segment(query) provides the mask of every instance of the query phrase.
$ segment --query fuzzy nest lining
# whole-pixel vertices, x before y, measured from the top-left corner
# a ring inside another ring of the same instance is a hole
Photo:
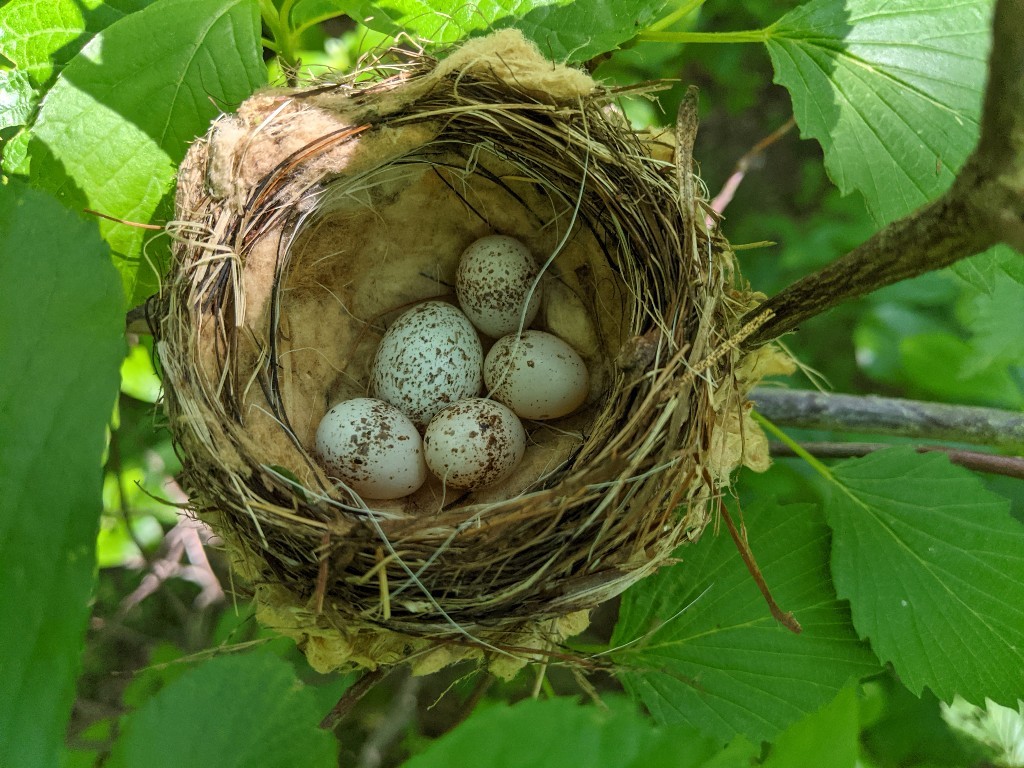
[[[222,535],[237,571],[253,583],[260,621],[294,638],[317,670],[409,662],[422,673],[464,658],[486,657],[493,672],[507,676],[586,627],[588,610],[667,563],[678,544],[697,539],[711,518],[713,501],[741,462],[761,470],[767,465],[767,442],[749,418],[746,391],[785,360],[770,348],[743,358],[737,351],[737,320],[756,300],[739,286],[728,242],[706,230],[701,200],[679,191],[694,190],[687,157],[678,171],[670,138],[634,135],[614,105],[622,93],[599,85],[584,73],[547,61],[515,31],[504,31],[466,44],[441,61],[415,55],[317,88],[258,93],[193,145],[179,174],[174,268],[153,309],[168,412],[194,509]],[[469,243],[487,234],[511,235],[526,243],[544,269],[542,310],[534,326],[558,334],[582,354],[590,372],[591,392],[582,410],[553,422],[527,422],[528,454],[509,479],[475,492],[453,491],[435,480],[404,500],[366,502],[325,471],[312,454],[316,426],[331,404],[366,394],[370,360],[383,331],[402,311],[420,300],[451,297],[457,258]]]

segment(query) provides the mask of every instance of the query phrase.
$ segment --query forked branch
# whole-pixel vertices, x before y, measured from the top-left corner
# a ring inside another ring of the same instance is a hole
[[[741,322],[741,327],[770,311],[774,315],[743,343],[746,349],[755,348],[797,327],[801,323],[849,299],[864,295],[893,283],[944,267],[1003,242],[1024,253],[1024,23],[1024,0],[997,0],[993,23],[993,43],[978,146],[962,167],[947,193],[911,215],[890,224],[854,250],[824,268],[801,279],[750,312]]]

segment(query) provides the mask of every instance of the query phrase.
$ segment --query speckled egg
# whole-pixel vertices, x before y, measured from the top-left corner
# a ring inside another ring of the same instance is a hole
[[[331,474],[344,482],[362,497],[381,500],[401,498],[417,490],[426,479],[426,467],[423,456],[421,437],[412,421],[394,406],[381,400],[369,398],[357,398],[339,403],[331,408],[321,421],[316,434],[316,451]]]
[[[490,350],[484,362],[485,384],[490,396],[508,406],[520,417],[539,420],[559,418],[573,412],[585,401],[589,391],[589,377],[585,361],[570,345],[555,335],[540,331],[525,331],[519,339],[513,334],[499,339]]]
[[[516,239],[504,236],[488,236],[474,242],[462,253],[456,275],[456,292],[459,303],[469,319],[484,334],[494,339],[519,330],[524,305],[530,297],[522,327],[528,327],[537,314],[541,301],[540,284],[534,294],[529,293],[539,269],[527,247]]]
[[[504,405],[488,399],[472,398],[448,406],[439,412],[428,425],[423,438],[425,459],[429,469],[449,487],[475,489],[491,484],[503,478],[519,463],[525,453],[526,433],[518,417]]]
[[[396,406],[422,429],[444,406],[462,399],[479,395],[482,384],[482,347],[476,331],[463,313],[453,305],[438,301],[428,301],[414,307],[400,316],[385,333],[378,347],[371,369],[370,391],[372,395]]]

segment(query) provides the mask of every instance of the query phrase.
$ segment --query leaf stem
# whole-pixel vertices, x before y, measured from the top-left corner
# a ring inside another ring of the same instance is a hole
[[[283,18],[282,12],[277,9],[272,0],[260,0],[261,16],[277,46],[267,46],[271,50],[275,51],[285,68],[294,68],[296,62],[293,47],[293,40],[288,28],[287,20]]]
[[[768,606],[773,617],[787,629],[795,634],[802,633],[802,627],[792,612],[785,612],[775,600],[759,567],[747,540],[745,532],[741,533],[735,524],[725,504],[719,499],[719,512],[726,525],[742,559]]]
[[[752,414],[753,418],[764,428],[775,436],[824,478],[829,481],[836,482],[830,470],[825,465],[773,423],[755,410]]]
[[[287,28],[291,29],[291,23],[290,14],[297,0],[283,0],[281,7],[279,17],[282,22]]]
[[[661,42],[681,44],[694,43],[762,43],[768,40],[771,33],[766,29],[728,32],[694,32],[672,31],[654,31],[649,29],[640,33],[635,39],[644,42]]]
[[[689,15],[703,5],[706,0],[691,0],[681,6],[671,13],[650,25],[641,35],[650,32],[661,32]]]

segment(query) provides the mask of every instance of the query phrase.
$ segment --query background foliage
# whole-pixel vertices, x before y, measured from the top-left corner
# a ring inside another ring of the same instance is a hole
[[[1024,500],[1019,481],[976,474],[903,447],[831,465],[783,459],[766,475],[741,474],[730,502],[780,603],[803,623],[804,634],[793,636],[774,622],[728,537],[711,535],[679,553],[681,559],[600,612],[575,650],[613,660],[618,672],[584,681],[556,666],[510,684],[484,686],[479,671],[464,667],[421,681],[393,674],[332,735],[315,727],[352,680],[312,674],[292,647],[254,626],[243,585],[233,585],[207,534],[166,504],[186,501],[173,479],[179,465],[155,406],[160,392],[147,339],[122,336],[124,310],[152,293],[169,260],[168,242],[157,226],[171,217],[175,167],[210,120],[264,85],[349,69],[363,53],[409,34],[442,45],[498,27],[518,26],[553,58],[591,64],[605,81],[679,80],[659,101],[622,105],[636,125],[670,124],[685,82],[702,87],[702,127],[696,153],[709,190],[721,189],[740,156],[794,114],[803,142],[790,133],[757,158],[726,212],[725,232],[741,250],[744,275],[768,294],[849,250],[877,228],[941,193],[976,141],[992,5],[988,0],[828,0],[720,3],[617,0],[455,2],[311,0],[9,0],[0,4],[0,360],[0,559],[0,651],[6,683],[0,690],[0,765],[349,765],[411,764],[682,766],[918,766],[1024,764],[1012,751],[1017,700],[1024,692]],[[882,291],[816,318],[787,340],[814,379],[837,389],[1018,409],[1024,408],[1024,335],[1024,274],[1020,254],[1000,250]],[[850,440],[859,435],[794,431],[790,439]],[[84,214],[94,209],[128,224]]]

